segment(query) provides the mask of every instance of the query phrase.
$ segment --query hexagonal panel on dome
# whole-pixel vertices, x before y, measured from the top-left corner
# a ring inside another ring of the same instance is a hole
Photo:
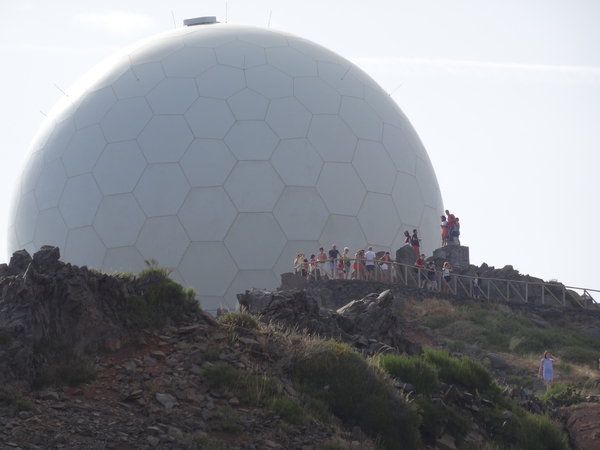
[[[147,217],[170,215],[176,215],[190,189],[190,186],[179,164],[169,163],[163,163],[161,164],[149,164],[146,168],[134,190],[134,194]]]
[[[92,172],[97,183],[103,195],[111,195],[132,192],[134,188],[145,169],[147,162],[140,149],[137,142],[132,140],[108,144],[102,153]]]
[[[268,30],[257,28],[248,27],[240,30],[236,30],[235,35],[239,41],[250,43],[260,47],[269,48],[269,47],[286,46],[288,45],[286,37],[272,30]]]
[[[402,123],[402,119],[399,108],[391,98],[390,96],[380,90],[365,86],[364,91],[364,99],[371,107],[384,123],[389,123],[394,126],[400,127]]]
[[[213,67],[196,77],[196,82],[199,94],[201,97],[226,99],[245,88],[245,82],[244,73],[242,69],[222,65],[218,65]]]
[[[132,64],[142,64],[154,62],[159,62],[183,47],[183,39],[179,36],[158,36],[147,43],[132,51],[129,55]]]
[[[93,222],[93,227],[108,249],[118,247],[133,246],[138,238],[140,230],[146,220],[146,216],[137,202],[133,194],[120,194],[118,195],[106,196],[102,200],[95,218]]]
[[[34,190],[39,210],[44,210],[58,206],[61,194],[66,183],[67,177],[61,159],[55,160],[44,166],[39,177]]]
[[[197,100],[184,115],[194,135],[199,138],[203,138],[222,139],[234,123],[235,119],[225,100],[219,99],[206,98],[202,97]]]
[[[43,167],[44,167],[43,154],[42,152],[37,152],[30,155],[22,174],[20,181],[20,189],[22,193],[25,193],[33,190],[35,187]]]
[[[200,289],[203,296],[223,296],[234,278],[238,270],[226,246],[221,242],[192,242],[185,253],[178,269],[186,284],[191,286],[195,286]]]
[[[338,65],[339,61],[337,55],[333,52],[306,39],[294,36],[288,36],[287,40],[290,46],[317,61],[330,62]]]
[[[186,47],[197,47],[214,48],[232,41],[236,39],[234,32],[230,29],[223,29],[209,25],[205,27],[198,26],[190,27],[187,34],[182,37]]]
[[[397,172],[393,162],[383,144],[376,142],[364,140],[359,140],[357,145],[355,154],[352,163],[368,191],[389,194],[392,192]]]
[[[367,102],[361,99],[350,97],[343,97],[340,109],[340,115],[349,126],[359,139],[366,139],[381,142],[383,133],[383,121],[377,115]]]
[[[392,193],[392,197],[397,210],[403,223],[415,225],[419,223],[423,212],[423,200],[420,188],[415,177],[401,172],[397,175],[394,188]]]
[[[313,114],[338,114],[341,103],[341,95],[323,80],[318,77],[302,77],[294,79],[294,93],[296,98]]]
[[[217,64],[217,60],[215,55],[215,51],[211,48],[184,47],[164,59],[162,63],[166,77],[188,77],[193,78],[204,72]]]
[[[358,249],[366,249],[367,241],[366,237],[357,217],[353,217],[337,215],[330,215],[322,231],[319,241],[325,249],[335,244],[341,252],[345,246],[349,247],[352,259]]]
[[[283,191],[273,211],[273,213],[288,240],[317,240],[322,232],[323,227],[329,216],[329,212],[319,194],[315,188],[287,186]]]
[[[224,241],[239,269],[272,269],[287,241],[275,218],[269,213],[240,213],[227,233]]]
[[[411,148],[402,130],[387,124],[384,124],[383,143],[386,148],[396,167],[400,171],[412,175],[416,175],[416,162],[417,158],[414,152],[411,151]]]
[[[364,232],[369,244],[389,247],[395,238],[401,221],[391,196],[387,195],[369,192],[366,197],[358,214],[358,219]]]
[[[41,150],[46,144],[49,138],[55,129],[56,123],[54,120],[44,120],[35,134],[33,139],[28,149],[28,154],[33,154]]]
[[[92,268],[101,269],[106,253],[106,248],[93,228],[89,226],[69,230],[67,236],[64,252],[62,259],[76,265],[82,266],[85,265]]]
[[[206,187],[204,188],[192,188],[179,211],[178,216],[190,239],[194,241],[222,241],[236,217],[238,212],[225,191],[222,187]]]
[[[243,293],[247,290],[254,288],[267,289],[274,290],[281,284],[280,280],[272,270],[240,270],[236,275],[225,295],[226,302],[229,308],[235,308],[237,303],[237,294]]]
[[[178,266],[182,258],[190,243],[189,237],[180,222],[177,216],[158,217],[148,218],[142,228],[135,245],[145,259],[149,260],[154,258],[161,267],[169,267],[173,268]]]
[[[351,164],[341,163],[325,163],[317,184],[317,189],[331,214],[337,214],[355,216],[359,211],[367,191],[362,181]]]
[[[184,117],[180,115],[160,115],[153,117],[137,139],[137,141],[148,163],[161,163],[178,162],[188,147],[194,139],[193,135]]]
[[[165,78],[145,96],[154,114],[184,114],[198,97],[198,92],[195,81],[189,78]]]
[[[72,177],[68,179],[59,203],[59,209],[64,220],[69,228],[74,228],[91,225],[93,221],[99,205],[102,199],[102,195],[92,175],[90,174],[85,174],[76,177]]]
[[[61,248],[65,248],[66,239],[68,230],[58,209],[57,208],[53,208],[40,212],[36,225],[34,233],[33,242],[36,248],[38,249],[45,245],[52,245]]]
[[[43,157],[45,164],[61,157],[65,149],[75,132],[75,126],[72,116],[59,123],[57,123],[53,133],[49,137],[47,142],[43,149]]]
[[[151,118],[153,114],[145,98],[132,98],[117,101],[104,117],[100,124],[107,142],[115,142],[134,139],[139,135]]]
[[[236,160],[229,149],[222,140],[204,139],[196,139],[190,145],[181,159],[180,164],[189,182],[192,187],[219,186],[223,184],[229,175],[236,162]]]
[[[106,250],[106,254],[103,261],[101,270],[106,273],[123,272],[130,272],[136,274],[143,270],[146,266],[143,258],[137,249],[133,246],[124,246],[126,247],[111,248]]]
[[[245,69],[265,64],[267,62],[265,50],[259,46],[245,42],[239,41],[234,41],[219,46],[215,48],[218,63],[227,66]]]
[[[98,123],[106,113],[113,106],[117,99],[112,88],[110,87],[105,87],[105,88],[97,90],[84,97],[73,116],[75,125],[78,130]]]
[[[348,70],[348,66],[349,62],[340,57],[340,61],[345,64],[335,64],[324,62],[318,62],[319,77],[324,80],[341,95],[353,97],[362,98],[364,93],[363,86]]]
[[[225,137],[224,140],[227,145],[238,161],[243,160],[268,160],[279,142],[279,139],[270,127],[263,121],[236,121]]]
[[[286,185],[315,187],[323,164],[323,160],[308,140],[302,138],[300,139],[289,139],[281,140],[275,151],[271,157],[271,162]]]
[[[245,70],[246,83],[247,87],[254,90],[270,99],[293,96],[293,81],[292,77],[269,65],[264,65]]]
[[[159,82],[165,78],[165,74],[161,63],[155,63],[141,64],[130,67],[118,80],[113,83],[112,87],[118,99],[124,99],[138,97],[142,97],[149,93]]]
[[[36,225],[39,215],[39,211],[33,190],[22,195],[19,202],[16,213],[15,222],[16,232],[20,246],[24,244],[33,241],[34,233]]]
[[[317,66],[317,62],[310,57],[291,47],[275,47],[266,49],[267,59],[268,64],[293,77],[316,76],[318,75]]]
[[[76,131],[66,148],[62,156],[65,171],[69,177],[91,172],[102,151],[106,144],[103,133],[99,125],[94,125]]]
[[[417,163],[416,178],[422,194],[425,205],[433,208],[437,208],[437,201],[439,189],[437,185],[437,181],[433,173],[433,171],[430,165],[420,159],[417,159]]]
[[[248,88],[245,88],[228,98],[227,102],[236,119],[239,120],[264,120],[269,104],[269,100],[262,95]]]
[[[280,138],[297,138],[306,137],[312,116],[310,112],[295,98],[291,97],[277,99],[271,100],[266,117],[266,121]]]
[[[337,115],[314,115],[309,130],[308,139],[326,162],[351,162],[355,151],[357,141],[357,137],[346,123]]]
[[[240,212],[271,212],[284,188],[284,185],[277,173],[268,161],[240,161],[235,166],[224,185],[225,189]]]

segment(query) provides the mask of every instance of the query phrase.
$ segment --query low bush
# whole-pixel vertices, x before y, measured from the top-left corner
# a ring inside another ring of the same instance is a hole
[[[580,403],[585,401],[585,396],[571,383],[565,383],[557,382],[553,383],[552,387],[544,393],[542,397],[545,401],[554,406],[568,406]]]
[[[290,398],[286,397],[280,397],[272,400],[269,406],[269,408],[276,412],[284,421],[294,425],[301,425],[307,422],[307,415],[304,409],[297,402]]]
[[[437,373],[434,367],[430,364],[424,361],[421,357],[415,356],[386,354],[378,356],[378,360],[381,367],[393,377],[404,382],[412,384],[419,394],[429,395],[439,389],[439,383]]]
[[[252,315],[246,312],[232,312],[224,315],[219,318],[220,322],[231,326],[240,327],[258,330],[260,327],[258,320]]]
[[[501,390],[495,382],[491,374],[482,364],[465,357],[463,358],[457,358],[450,355],[444,350],[438,350],[431,348],[424,348],[424,360],[437,369],[439,379],[445,383],[458,385],[474,395],[481,394],[488,396],[490,399],[495,400],[500,396]]]
[[[453,409],[443,404],[433,404],[429,398],[425,396],[417,396],[414,401],[418,406],[422,421],[419,429],[423,438],[429,441],[435,441],[442,431],[446,430],[459,441],[464,440],[471,426],[469,419],[460,415]]]
[[[20,396],[7,387],[0,384],[0,402],[2,402],[16,406],[20,410],[31,410],[32,408],[31,404],[30,404]]]
[[[366,434],[377,439],[385,449],[417,449],[420,439],[418,428],[420,421],[416,408],[397,393],[384,373],[374,363],[370,363],[347,345],[332,341],[323,341],[306,339],[303,345],[294,348],[295,353],[292,357],[292,376],[303,387],[303,391],[315,396],[327,404],[331,411],[347,425],[359,424]]]
[[[53,386],[74,385],[87,382],[95,379],[97,375],[90,360],[84,357],[77,355],[70,344],[56,340],[48,340],[44,339],[34,344],[34,353],[44,356],[48,360],[48,365],[45,371],[33,381],[33,386],[36,390],[48,386]]]
[[[163,326],[170,320],[178,322],[184,318],[185,314],[199,311],[199,304],[195,298],[196,293],[193,288],[185,288],[167,276],[169,269],[150,267],[141,272],[139,276],[156,275],[156,281],[145,290],[142,295],[129,298],[125,318],[136,326],[142,328]]]

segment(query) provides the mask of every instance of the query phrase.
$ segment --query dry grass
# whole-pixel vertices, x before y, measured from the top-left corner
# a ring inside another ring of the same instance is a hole
[[[421,302],[413,299],[407,299],[404,304],[403,314],[408,318],[412,320],[417,320],[428,316],[441,315],[456,315],[455,307],[448,301],[444,299],[428,298]]]

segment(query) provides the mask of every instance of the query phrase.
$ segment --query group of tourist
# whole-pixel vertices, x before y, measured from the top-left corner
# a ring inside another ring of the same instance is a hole
[[[441,246],[452,245],[460,245],[460,225],[459,218],[449,212],[449,210],[445,210],[446,215],[441,215]]]
[[[374,280],[376,265],[381,271],[381,281],[389,281],[389,275],[390,251],[386,252],[378,259],[372,247],[369,246],[367,252],[363,249],[359,249],[352,259],[347,246],[341,253],[334,244],[329,252],[325,253],[324,248],[320,247],[317,254],[311,254],[309,259],[303,252],[298,252],[294,260],[294,272],[306,279],[323,280],[329,278],[368,280]]]

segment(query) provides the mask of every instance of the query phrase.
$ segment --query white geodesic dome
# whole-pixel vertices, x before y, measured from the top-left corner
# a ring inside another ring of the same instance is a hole
[[[281,31],[242,25],[212,24],[179,28],[144,40],[109,58],[81,79],[53,109],[34,138],[25,167],[15,189],[8,236],[8,254],[25,247],[31,254],[44,245],[59,246],[64,261],[108,271],[140,271],[146,259],[155,258],[161,266],[172,267],[174,279],[196,288],[203,306],[210,311],[221,304],[235,307],[235,295],[253,287],[274,288],[279,285],[279,274],[291,271],[295,252],[317,253],[318,247],[349,246],[352,253],[371,244],[375,250],[395,250],[403,244],[403,231],[418,228],[428,255],[438,240],[442,198],[433,168],[421,141],[403,112],[377,83],[346,59],[312,42]]]

